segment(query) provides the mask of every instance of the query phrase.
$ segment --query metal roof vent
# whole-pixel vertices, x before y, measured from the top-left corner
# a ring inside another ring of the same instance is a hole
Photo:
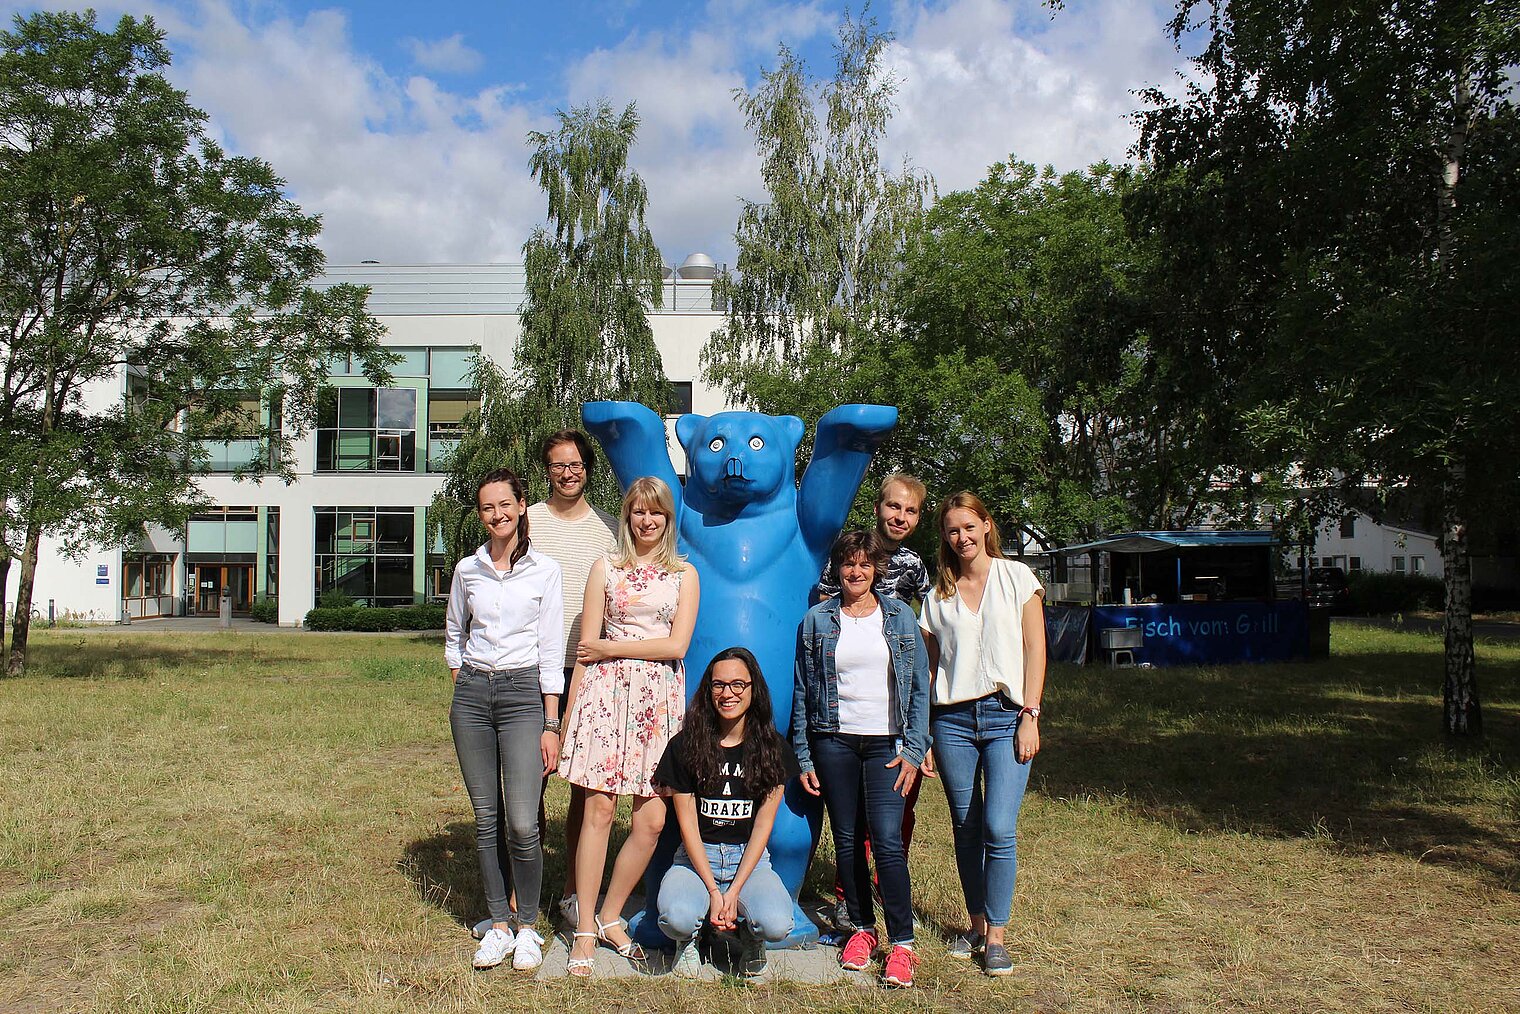
[[[716,265],[708,255],[699,252],[691,254],[683,263],[678,270],[679,276],[683,279],[698,279],[711,280],[715,278],[717,273]]]

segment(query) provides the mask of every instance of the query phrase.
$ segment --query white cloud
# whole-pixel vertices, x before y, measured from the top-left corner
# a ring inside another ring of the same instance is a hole
[[[899,9],[898,41],[889,50],[888,61],[899,82],[899,111],[890,128],[894,148],[934,174],[942,192],[975,186],[991,163],[1010,157],[1068,171],[1102,160],[1124,161],[1137,136],[1129,115],[1141,106],[1134,90],[1153,84],[1167,86],[1175,77],[1176,56],[1163,34],[1165,10],[1138,0],[1100,0],[1051,14],[1034,3],[1001,3],[994,0],[957,0],[938,9]]]
[[[399,77],[353,44],[348,18],[374,17],[363,4],[291,17],[277,4],[208,0],[160,0],[148,4],[177,54],[171,75],[212,118],[213,128],[232,150],[271,161],[304,209],[324,215],[323,245],[333,261],[445,262],[518,259],[525,236],[543,217],[543,200],[526,172],[528,130],[553,128],[553,109],[606,97],[616,106],[636,100],[643,122],[633,161],[650,189],[650,226],[672,264],[698,249],[729,263],[740,198],[761,199],[758,162],[732,94],[773,63],[778,43],[825,50],[837,22],[834,4],[712,0],[703,14],[655,31],[633,29],[615,46],[567,57],[560,81],[539,84],[563,97],[535,105],[515,83],[498,81],[475,91],[450,86],[445,76],[481,58],[457,35],[429,42],[408,40],[419,74]],[[942,192],[976,185],[990,163],[1010,156],[1071,170],[1101,159],[1123,160],[1136,135],[1126,116],[1140,105],[1132,90],[1151,83],[1174,89],[1177,58],[1162,30],[1171,6],[1159,0],[1074,0],[1054,16],[1035,0],[951,0],[928,6],[902,1],[878,12],[898,36],[886,57],[900,84],[886,162],[905,156],[934,174]],[[811,70],[829,73],[827,56]],[[117,15],[102,11],[103,28]]]
[[[465,44],[462,33],[456,33],[445,38],[432,41],[426,41],[414,38],[404,39],[403,43],[420,69],[442,74],[471,74],[483,67],[484,59],[483,54]]]
[[[546,124],[531,110],[511,101],[512,89],[501,85],[475,94],[455,93],[423,75],[399,80],[352,46],[345,15],[332,10],[250,26],[221,3],[206,3],[197,21],[182,28],[192,45],[174,75],[239,151],[265,158],[289,181],[293,195],[305,209],[324,215],[323,245],[332,261],[443,262],[519,259],[522,241],[541,214],[526,172],[525,133]]]

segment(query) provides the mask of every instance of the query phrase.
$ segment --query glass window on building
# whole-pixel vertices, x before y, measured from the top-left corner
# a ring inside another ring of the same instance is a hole
[[[390,374],[395,377],[426,377],[428,373],[427,360],[429,351],[425,348],[405,348],[397,347],[386,349],[391,353],[401,357],[401,361],[390,368]]]
[[[677,415],[690,414],[693,410],[693,383],[689,381],[673,381],[669,383],[670,395],[666,415]]]
[[[1420,555],[1413,555],[1409,557],[1411,573],[1417,574],[1421,574],[1425,573],[1425,558]]]
[[[1348,572],[1356,572],[1362,569],[1361,557],[1357,556],[1350,556],[1349,559]]]
[[[393,507],[318,507],[314,509],[315,539],[315,592],[319,605],[325,596],[335,592],[345,595],[357,604],[388,606],[412,604],[416,599],[414,588],[415,558],[414,509]]]
[[[433,348],[429,350],[429,361],[428,374],[430,387],[437,389],[456,390],[473,390],[472,375],[479,350],[473,347],[461,348]]]
[[[1406,571],[1406,561],[1405,557],[1401,555],[1391,557],[1391,563],[1393,572],[1399,574],[1404,574]]]
[[[430,390],[427,405],[428,431],[427,458],[427,470],[435,472],[447,471],[448,460],[463,434],[462,422],[465,416],[479,407],[479,396],[474,392],[464,391]]]
[[[1355,515],[1347,515],[1340,521],[1339,532],[1340,537],[1348,539],[1355,537]]]
[[[278,599],[280,527],[280,509],[277,505],[266,508],[265,568],[261,595],[273,599]]]
[[[321,472],[366,471],[416,471],[417,390],[410,388],[339,388],[324,395],[319,411],[316,471]]]
[[[137,553],[123,553],[122,609],[129,618],[138,619],[172,615],[174,600],[174,570],[175,558],[173,554]]]

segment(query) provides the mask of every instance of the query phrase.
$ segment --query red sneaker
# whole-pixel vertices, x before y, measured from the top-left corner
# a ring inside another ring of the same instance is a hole
[[[850,937],[841,951],[840,964],[843,969],[859,971],[866,969],[878,944],[877,938],[874,932],[859,930]]]
[[[894,945],[885,963],[883,980],[886,985],[903,988],[912,987],[914,970],[920,959],[911,948],[901,945]]]

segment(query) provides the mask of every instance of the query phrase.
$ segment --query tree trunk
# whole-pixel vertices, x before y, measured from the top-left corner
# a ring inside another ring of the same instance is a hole
[[[7,662],[7,674],[20,675],[24,672],[31,616],[35,575],[39,554],[41,526],[34,522],[28,525],[19,574],[18,595],[14,614],[12,641]]]
[[[0,671],[3,671],[3,660],[7,655],[8,644],[5,637],[3,617],[4,613],[4,606],[9,604],[6,600],[6,595],[8,591],[8,578],[12,560],[9,552],[0,547]]]
[[[1441,546],[1444,563],[1445,604],[1444,623],[1444,723],[1447,734],[1454,736],[1479,736],[1482,731],[1481,713],[1475,676],[1472,621],[1472,592],[1466,513],[1461,492],[1461,466],[1452,466],[1457,480],[1448,486],[1443,513]]]

